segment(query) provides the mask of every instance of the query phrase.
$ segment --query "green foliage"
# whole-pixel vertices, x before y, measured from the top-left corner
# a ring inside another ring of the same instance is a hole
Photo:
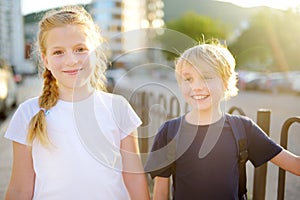
[[[276,71],[299,70],[300,64],[298,49],[300,42],[299,38],[300,34],[300,15],[290,10],[286,11],[276,11],[268,9],[264,9],[255,16],[252,19],[248,28],[243,31],[234,43],[232,43],[229,47],[232,52],[236,57],[238,66],[244,68],[248,68],[261,71]]]
[[[187,12],[181,17],[179,19],[170,21],[166,23],[166,27],[170,29],[178,31],[187,35],[197,41],[201,40],[203,37],[208,38],[217,38],[224,39],[227,37],[229,28],[228,27],[228,26],[219,21],[211,19],[211,18],[204,16],[198,15],[192,12]]]
[[[176,20],[172,20],[166,23],[166,28],[175,32],[179,32],[181,34],[185,35],[185,38],[189,38],[189,40],[185,39],[184,40],[171,38],[170,35],[163,35],[159,38],[165,44],[171,45],[172,47],[178,54],[177,56],[185,50],[190,47],[197,44],[197,42],[213,38],[217,38],[221,40],[225,40],[229,34],[230,27],[225,24],[219,21],[210,18],[205,16],[198,15],[192,12],[187,12],[181,17]],[[175,56],[174,53],[166,53],[168,59],[174,59]]]

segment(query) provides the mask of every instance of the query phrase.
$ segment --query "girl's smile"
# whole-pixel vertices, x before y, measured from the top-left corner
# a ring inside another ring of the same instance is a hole
[[[63,74],[64,72],[65,74],[73,76],[79,74],[81,70],[82,72],[83,68],[78,68],[80,69],[65,70],[63,70]]]
[[[46,54],[43,56],[43,60],[47,69],[51,71],[52,74],[58,82],[60,98],[66,100],[74,100],[74,92],[79,91],[85,91],[83,96],[89,96],[92,90],[93,90],[90,82],[90,78],[94,71],[95,66],[91,60],[94,55],[94,46],[89,38],[86,29],[80,25],[65,25],[67,26],[58,27],[51,29],[47,34],[46,46],[47,46]]]

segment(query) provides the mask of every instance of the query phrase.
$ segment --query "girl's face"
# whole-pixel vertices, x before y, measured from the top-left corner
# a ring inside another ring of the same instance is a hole
[[[191,107],[193,111],[202,112],[217,112],[220,107],[220,103],[223,98],[224,94],[224,86],[222,80],[218,75],[208,64],[203,61],[198,63],[200,66],[195,67],[190,64],[186,63],[181,69],[179,82],[181,91],[185,100]]]
[[[90,61],[94,55],[94,47],[91,41],[88,36],[88,34],[82,26],[78,25],[65,25],[67,26],[53,28],[47,33],[45,42],[46,48],[46,54],[42,56],[44,63],[47,69],[51,71],[52,75],[56,78],[60,92],[72,91],[77,89],[86,91],[91,89],[90,81],[90,77],[93,72],[93,66]]]

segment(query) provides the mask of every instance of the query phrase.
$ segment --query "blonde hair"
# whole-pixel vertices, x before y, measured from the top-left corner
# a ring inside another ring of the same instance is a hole
[[[46,128],[45,110],[49,110],[51,107],[55,106],[58,100],[59,96],[57,81],[49,70],[43,65],[42,56],[46,54],[47,47],[46,45],[47,33],[54,28],[69,25],[80,25],[86,29],[89,33],[88,35],[95,44],[96,61],[93,75],[91,77],[90,84],[96,89],[106,91],[105,82],[106,59],[101,48],[104,39],[101,36],[99,27],[94,22],[90,14],[81,6],[66,6],[56,10],[54,9],[49,11],[44,15],[39,24],[39,30],[36,45],[36,51],[39,61],[38,66],[43,72],[42,76],[44,80],[42,93],[39,99],[39,105],[41,109],[31,120],[29,126],[27,141],[31,144],[36,137],[42,145],[48,145],[50,141],[49,140]]]
[[[206,62],[219,76],[221,78],[226,89],[225,92],[225,99],[228,99],[233,96],[237,95],[238,91],[237,84],[237,74],[235,71],[235,67],[236,63],[234,58],[226,46],[221,44],[218,40],[212,40],[208,43],[202,42],[195,46],[188,49],[181,54],[175,61],[175,66],[176,78],[178,82],[180,79],[180,73],[184,65],[189,64],[195,67],[200,66],[200,61]]]

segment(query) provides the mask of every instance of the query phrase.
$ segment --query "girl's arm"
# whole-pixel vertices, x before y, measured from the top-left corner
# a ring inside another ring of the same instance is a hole
[[[271,158],[271,162],[283,169],[292,173],[296,175],[300,176],[300,157],[295,155],[292,153],[284,149],[281,152],[272,159]]]
[[[35,173],[34,173],[32,157],[31,151],[31,147],[15,142],[13,142],[13,161],[12,172],[10,182],[7,191],[5,200],[30,200],[33,198],[35,178]]]
[[[150,199],[147,181],[144,171],[143,166],[140,159],[138,147],[138,143],[136,137],[133,135],[137,135],[137,134],[136,130],[129,135],[121,141],[121,149],[123,169],[123,178],[131,199],[134,200],[148,200]]]
[[[170,178],[168,177],[155,177],[154,182],[153,196],[153,200],[168,200],[169,198],[169,183]]]

